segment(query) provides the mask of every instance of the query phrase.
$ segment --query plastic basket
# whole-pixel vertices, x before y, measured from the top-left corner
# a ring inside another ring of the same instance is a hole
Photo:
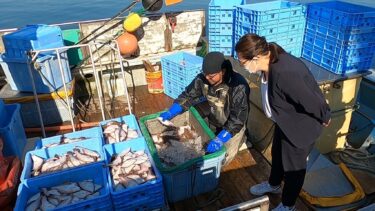
[[[93,180],[95,184],[101,185],[100,195],[94,198],[87,200],[82,201],[55,209],[53,210],[58,210],[62,211],[69,210],[112,210],[112,206],[108,187],[106,171],[102,162],[94,165],[82,167],[65,171],[55,175],[50,175],[46,177],[37,179],[29,182],[26,184],[22,182],[19,188],[17,200],[15,208],[15,211],[21,211],[25,210],[28,199],[38,192],[40,192],[40,188],[46,188],[56,186],[62,184],[66,182],[77,182],[85,180]]]
[[[334,73],[339,74],[344,74],[361,71],[366,71],[372,67],[372,59],[375,52],[375,42],[355,42],[343,41],[339,39],[327,36],[320,33],[308,29],[305,36],[303,48],[302,57],[319,65]]]
[[[302,4],[294,2],[284,1],[272,1],[268,2],[258,3],[242,5],[236,7],[236,21],[240,21],[251,24],[260,25],[276,25],[282,23],[292,22],[301,20],[305,19],[306,15],[306,6]]]
[[[102,149],[102,140],[99,138],[89,139],[84,141],[67,144],[49,148],[39,149],[27,152],[25,158],[24,167],[21,176],[21,181],[27,185],[30,181],[37,180],[42,178],[46,178],[50,175],[58,175],[71,169],[78,168],[82,166],[89,166],[101,161],[104,161],[105,159]],[[40,157],[46,159],[53,157],[56,155],[61,155],[65,154],[69,151],[72,151],[76,146],[86,148],[90,150],[96,151],[100,156],[100,158],[97,162],[86,164],[76,167],[62,170],[49,173],[42,174],[35,177],[31,177],[33,163],[31,155],[35,155]]]
[[[375,9],[370,7],[362,6],[348,3],[339,1],[330,1],[328,2],[324,2],[314,3],[308,4],[308,18],[312,20],[316,20],[333,25],[343,27],[375,27]]]
[[[131,115],[128,115],[112,119],[104,121],[103,121],[99,123],[101,129],[106,123],[107,123],[111,121],[115,121],[127,124],[129,128],[137,131],[139,137],[142,137],[142,134],[135,116],[133,114],[129,114]],[[105,139],[102,135],[104,144],[107,144]]]
[[[52,26],[40,24],[38,25],[28,25],[21,29],[3,36],[3,41],[7,57],[10,58],[18,58],[27,59],[26,51],[33,50],[39,50],[52,48],[56,48],[64,46],[62,34],[60,27],[56,26]]]
[[[209,4],[208,11],[208,23],[207,27],[209,46],[209,51],[211,52],[216,51],[221,52],[225,55],[228,56],[232,55],[233,40],[235,13],[235,6],[243,4],[245,2],[242,0],[229,1],[225,0],[211,0]]]
[[[304,40],[304,46],[302,54],[304,58],[317,64],[336,74],[344,74],[361,71],[366,71],[372,67],[372,58],[375,52],[375,9],[373,8],[336,1],[330,1],[332,2],[312,3],[308,5],[308,18],[306,28],[306,32]]]
[[[104,147],[104,153],[106,157],[107,164],[109,164],[113,155],[121,153],[121,152],[130,148],[133,152],[134,151],[144,150],[148,156],[155,174],[156,178],[155,180],[152,180],[140,185],[119,191],[115,191],[111,173],[109,168],[107,168],[108,182],[114,208],[117,210],[117,208],[128,208],[132,207],[137,208],[141,208],[145,206],[152,206],[156,204],[161,204],[160,208],[164,207],[164,193],[162,177],[159,171],[155,166],[154,162],[151,156],[144,138],[143,137],[124,142],[106,145]]]
[[[179,98],[178,97],[185,89],[186,87],[183,82],[182,84],[181,82],[171,78],[169,80],[165,80],[165,78],[164,77],[163,84],[164,82],[163,88],[164,86],[164,92],[165,94],[173,99]]]
[[[181,93],[180,91],[181,87],[185,88],[186,86],[190,84],[193,79],[200,73],[202,68],[203,58],[198,56],[183,52],[179,52],[168,56],[165,56],[161,58],[162,67],[163,81],[164,92],[170,97],[175,98]],[[176,88],[174,86],[170,86],[170,84],[177,85]],[[174,83],[179,82],[176,84]]]
[[[0,119],[0,135],[4,141],[3,152],[4,156],[16,156],[21,159],[22,159],[24,149],[26,145],[26,141],[27,141],[22,122],[20,114],[20,104],[13,104],[3,105],[3,110],[4,108],[3,114]]]
[[[98,138],[102,140],[102,132],[100,127],[94,127],[92,128],[83,130],[65,134],[42,139],[40,141],[36,143],[36,147],[39,149],[47,146],[48,145],[61,142],[60,141],[62,136],[66,137],[67,138],[80,138],[82,137],[88,139],[96,139]]]
[[[56,54],[53,53],[49,54],[45,54],[37,59],[35,65],[31,65],[31,69],[33,73],[33,78],[35,83],[36,93],[50,93],[62,87],[63,83],[62,76],[61,76],[59,63]],[[23,58],[13,58],[3,55],[1,55],[3,61],[7,66],[4,70],[12,90],[18,91],[29,92],[33,92],[32,81],[29,73],[27,60]],[[61,61],[62,69],[64,73],[65,77],[65,82],[68,83],[72,80],[71,73],[66,52],[64,52],[60,54],[61,56]]]
[[[313,19],[309,19],[306,25],[306,29],[320,34],[329,38],[347,42],[348,43],[355,42],[359,43],[360,42],[375,42],[375,27],[371,27],[355,28],[342,27],[335,25],[324,23]]]
[[[147,122],[151,121],[159,116],[159,113],[157,113],[140,118],[140,125],[152,156],[157,168],[158,168],[163,176],[164,184],[167,196],[169,202],[175,202],[186,199],[199,194],[211,191],[217,187],[220,175],[221,167],[225,157],[225,147],[217,152],[193,159],[177,166],[171,167],[165,167],[161,162],[147,126]],[[177,118],[184,118],[192,124],[198,133],[202,136],[203,140],[208,141],[216,136],[215,135],[200,116],[194,107],[191,107],[188,112]],[[173,121],[175,121],[177,116]]]

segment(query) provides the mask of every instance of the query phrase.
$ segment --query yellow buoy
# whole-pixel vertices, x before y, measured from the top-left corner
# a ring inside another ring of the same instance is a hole
[[[142,22],[141,17],[136,13],[130,13],[132,14],[128,15],[126,19],[124,20],[123,25],[124,29],[128,32],[133,32],[135,31],[141,26]]]

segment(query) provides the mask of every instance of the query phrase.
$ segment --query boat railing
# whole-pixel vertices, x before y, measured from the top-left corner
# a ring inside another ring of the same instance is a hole
[[[96,65],[94,61],[93,52],[93,48],[96,48],[98,45],[107,47],[108,48],[115,53],[118,59],[119,65],[121,72],[122,77],[122,81],[124,88],[124,95],[125,99],[128,104],[129,113],[131,114],[132,110],[126,82],[123,61],[122,57],[120,53],[119,46],[116,40],[112,40],[104,43],[93,42],[86,44],[81,44],[69,46],[65,46],[57,48],[53,48],[47,49],[30,51],[28,54],[28,67],[30,76],[32,79],[33,92],[41,126],[42,132],[44,137],[46,136],[40,107],[39,102],[37,95],[35,83],[33,77],[31,65],[35,62],[39,54],[43,52],[49,52],[54,51],[56,52],[59,68],[60,75],[63,81],[64,90],[67,104],[70,115],[70,119],[73,131],[75,131],[75,126],[73,116],[69,99],[68,89],[66,84],[69,83],[65,79],[65,74],[63,70],[61,57],[61,53],[62,53],[70,49],[79,48],[88,48],[89,55],[91,66],[95,80],[95,84],[97,88],[97,92],[99,100],[99,104],[103,121],[106,120],[105,113],[104,113],[103,92],[98,73]]]

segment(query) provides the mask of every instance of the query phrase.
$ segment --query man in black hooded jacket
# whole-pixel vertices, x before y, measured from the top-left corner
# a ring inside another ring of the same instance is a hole
[[[199,74],[186,88],[184,92],[176,99],[171,107],[165,112],[161,113],[160,117],[163,121],[170,120],[187,109],[191,106],[195,105],[202,116],[207,117],[210,127],[215,129],[216,138],[209,142],[206,150],[209,154],[221,149],[224,143],[227,149],[227,154],[226,163],[229,163],[237,153],[240,145],[245,139],[246,122],[249,114],[249,98],[250,90],[247,81],[239,74],[233,71],[230,61],[225,59],[223,54],[218,52],[209,52],[204,59],[202,67],[203,73]]]

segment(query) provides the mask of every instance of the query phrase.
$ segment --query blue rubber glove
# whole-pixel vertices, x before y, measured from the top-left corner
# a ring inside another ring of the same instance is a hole
[[[224,144],[232,138],[232,134],[224,129],[216,136],[216,138],[210,141],[207,147],[206,151],[209,153],[213,153],[220,150]]]
[[[171,107],[166,111],[162,113],[161,113],[159,117],[163,118],[162,119],[162,121],[170,120],[179,114],[183,111],[183,108],[177,103],[173,103]]]

